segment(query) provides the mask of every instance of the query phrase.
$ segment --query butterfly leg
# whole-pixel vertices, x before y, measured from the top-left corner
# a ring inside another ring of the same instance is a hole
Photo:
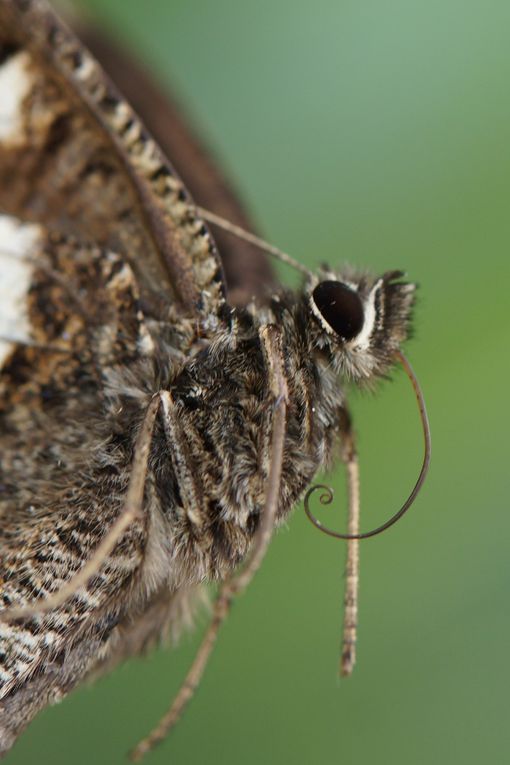
[[[344,614],[340,664],[340,676],[347,676],[352,673],[356,659],[359,578],[359,539],[348,539],[347,544],[347,553],[345,569]],[[342,458],[346,467],[348,494],[348,535],[355,535],[359,533],[360,523],[360,490],[359,465],[354,433],[352,429],[351,416],[346,408],[344,414],[341,433],[342,441]]]
[[[184,508],[187,516],[197,530],[202,526],[204,515],[201,511],[204,504],[204,500],[200,481],[196,477],[196,472],[191,468],[192,462],[187,439],[180,422],[180,418],[170,391],[160,391],[163,416],[163,423],[170,450],[171,458]]]
[[[285,435],[287,403],[288,397],[280,335],[276,327],[267,325],[260,330],[261,344],[266,360],[273,412],[271,434],[271,450],[264,506],[248,557],[241,571],[230,576],[221,585],[213,607],[212,618],[189,671],[170,708],[153,731],[139,743],[131,753],[131,760],[138,761],[158,743],[162,741],[178,721],[185,707],[193,695],[200,681],[217,638],[220,627],[228,615],[233,599],[247,587],[261,564],[271,539],[278,507]]]

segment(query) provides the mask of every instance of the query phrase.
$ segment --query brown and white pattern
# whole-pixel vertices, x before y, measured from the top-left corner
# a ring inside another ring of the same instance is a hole
[[[230,306],[217,248],[182,183],[129,105],[123,101],[93,58],[41,0],[0,0],[0,543],[0,597],[5,616],[13,608],[29,608],[30,618],[0,620],[0,751],[6,752],[38,710],[62,697],[84,679],[143,649],[188,619],[194,595],[204,581],[226,580],[252,549],[264,548],[258,535],[271,494],[277,525],[286,518],[318,470],[331,462],[345,421],[346,385],[350,380],[362,384],[387,374],[408,331],[414,288],[393,271],[378,278],[349,270],[320,273],[296,293],[279,287],[238,309]],[[88,562],[125,510],[126,497],[140,452],[138,439],[150,410],[156,412],[141,495],[134,519],[85,582],[48,612],[37,607],[62,591]],[[325,301],[317,290],[327,282],[341,297]],[[266,486],[270,475],[278,474],[278,486]]]

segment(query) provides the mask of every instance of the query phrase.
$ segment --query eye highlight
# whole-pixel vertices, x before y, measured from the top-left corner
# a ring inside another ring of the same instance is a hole
[[[358,293],[340,281],[323,281],[313,290],[312,299],[325,322],[343,339],[347,341],[351,340],[361,332],[364,322],[364,316],[363,305]]]

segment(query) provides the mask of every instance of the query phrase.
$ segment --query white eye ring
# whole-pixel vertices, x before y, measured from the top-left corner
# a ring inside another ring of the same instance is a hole
[[[367,297],[362,303],[363,315],[363,323],[360,331],[355,335],[346,340],[346,345],[351,348],[365,350],[369,347],[370,339],[374,329],[376,320],[375,300],[376,294],[379,290],[384,280],[379,279],[375,284]],[[314,298],[314,291],[310,296],[310,305],[313,313],[319,321],[324,330],[330,335],[338,337],[339,333],[335,329],[328,321],[323,313],[318,306]],[[338,282],[354,292],[358,293],[357,285],[349,282]],[[315,289],[320,286],[320,282]]]
[[[364,323],[363,303],[356,289],[339,280],[323,280],[316,285],[311,296],[312,306],[315,315],[319,317],[322,325],[330,332],[341,338],[345,341],[349,341],[359,333]]]

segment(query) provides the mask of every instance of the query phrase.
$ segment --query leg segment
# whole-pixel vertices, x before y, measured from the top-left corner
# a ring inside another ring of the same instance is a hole
[[[341,676],[347,676],[352,673],[356,659],[359,575],[359,539],[348,539],[347,544],[347,552],[345,572],[344,619],[341,649],[340,670]],[[351,420],[349,412],[345,409],[345,417],[342,429],[342,457],[347,473],[348,499],[348,535],[355,535],[359,533],[360,521],[360,486],[358,457],[356,450],[354,433],[351,426]]]

